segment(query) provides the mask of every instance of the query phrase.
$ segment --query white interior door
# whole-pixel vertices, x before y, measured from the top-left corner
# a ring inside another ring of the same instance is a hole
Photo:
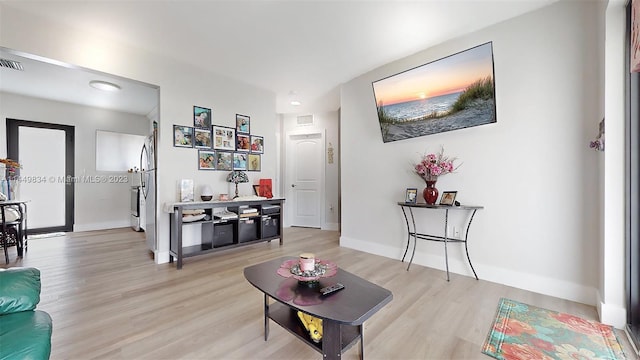
[[[20,126],[18,130],[19,138],[19,150],[20,162],[23,166],[20,174],[23,180],[20,185],[20,199],[28,200],[28,228],[45,228],[65,226],[66,213],[65,206],[65,130]]]
[[[295,135],[289,135],[287,146],[287,156],[286,167],[288,184],[286,185],[291,201],[289,206],[291,210],[291,225],[296,226],[321,228],[321,209],[323,194],[323,167],[324,137],[322,133]]]

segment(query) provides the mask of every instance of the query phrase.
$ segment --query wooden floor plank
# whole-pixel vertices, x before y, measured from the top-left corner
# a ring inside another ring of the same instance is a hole
[[[101,231],[70,233],[63,236],[29,240],[29,248],[23,259],[16,259],[15,248],[10,249],[11,262],[8,266],[34,266],[42,271],[42,294],[39,309],[49,312],[53,319],[52,359],[320,359],[321,355],[272,322],[269,341],[263,339],[262,294],[243,278],[244,267],[283,256],[296,256],[302,252],[314,252],[317,258],[333,260],[342,268],[392,291],[394,300],[368,320],[364,327],[366,359],[490,359],[479,352],[491,325],[500,297],[506,297],[541,307],[574,314],[589,319],[597,319],[596,309],[590,306],[455,274],[448,283],[444,272],[414,264],[408,273],[404,262],[340,247],[338,232],[301,228],[286,228],[284,246],[275,241],[185,259],[183,270],[176,270],[175,264],[154,264],[146,248],[144,234],[124,228]],[[617,331],[629,360],[635,358],[624,333]],[[343,355],[343,359],[358,359],[360,346],[354,346]]]

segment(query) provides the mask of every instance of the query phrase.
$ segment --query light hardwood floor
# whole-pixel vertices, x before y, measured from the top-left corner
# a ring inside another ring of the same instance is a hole
[[[144,234],[127,229],[74,233],[59,237],[29,240],[28,251],[23,259],[15,259],[15,248],[11,249],[11,266],[35,266],[42,272],[42,291],[39,309],[49,312],[53,319],[52,359],[320,359],[321,355],[272,322],[269,341],[263,339],[262,294],[243,278],[243,267],[283,256],[295,256],[304,251],[314,252],[318,257],[333,260],[342,268],[392,291],[394,299],[364,324],[365,353],[366,359],[492,359],[480,352],[501,296],[533,305],[593,319],[598,318],[594,307],[454,274],[447,283],[445,272],[413,264],[410,271],[406,272],[406,263],[341,247],[337,232],[300,228],[286,228],[284,246],[275,241],[187,259],[182,270],[176,270],[175,264],[155,265],[145,247]],[[618,337],[623,344],[628,359],[635,358],[623,333],[618,331]],[[356,359],[359,355],[358,345],[343,353],[343,359]]]

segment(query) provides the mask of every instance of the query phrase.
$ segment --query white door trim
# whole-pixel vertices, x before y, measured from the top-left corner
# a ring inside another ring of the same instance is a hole
[[[325,204],[326,200],[325,178],[326,150],[326,130],[314,127],[307,127],[309,128],[300,129],[286,132],[286,137],[284,143],[284,177],[283,175],[284,183],[285,198],[293,199],[292,198],[290,175],[287,171],[288,166],[287,159],[289,156],[289,150],[291,138],[292,136],[305,135],[320,135],[322,144],[322,152],[321,156],[322,164],[320,171],[320,186],[321,196],[319,200],[320,204],[320,225],[322,230],[326,228]],[[284,226],[291,226],[293,214],[293,210],[292,206],[286,206]]]

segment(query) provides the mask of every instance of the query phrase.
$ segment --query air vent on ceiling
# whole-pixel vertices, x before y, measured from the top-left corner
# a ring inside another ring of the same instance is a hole
[[[298,116],[297,119],[297,125],[312,125],[313,123],[313,115],[305,115],[303,116]]]
[[[21,63],[16,61],[5,59],[1,59],[0,57],[0,67],[23,71],[24,69]]]

